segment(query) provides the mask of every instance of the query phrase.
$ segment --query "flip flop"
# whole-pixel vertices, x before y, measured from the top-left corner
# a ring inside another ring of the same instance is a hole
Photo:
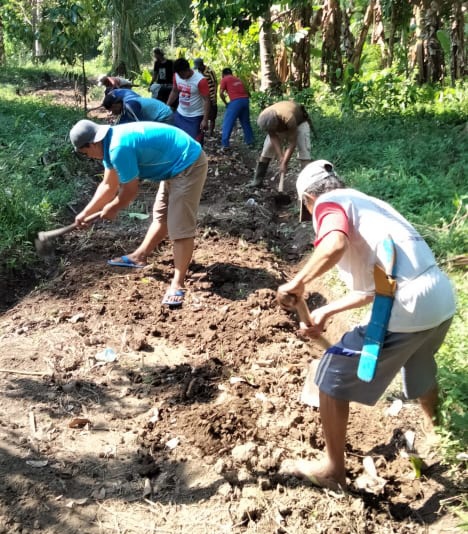
[[[120,260],[109,260],[108,259],[107,264],[113,266],[131,268],[143,268],[147,266],[145,265],[138,264],[129,258],[129,257],[125,255],[120,258]]]
[[[173,308],[177,307],[181,307],[183,303],[185,294],[185,290],[181,289],[174,290],[168,289],[161,303],[163,305],[169,306],[169,307]],[[175,297],[179,300],[170,300]]]

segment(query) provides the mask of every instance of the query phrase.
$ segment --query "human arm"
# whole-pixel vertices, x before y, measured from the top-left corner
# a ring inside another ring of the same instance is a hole
[[[177,100],[179,93],[175,78],[174,74],[172,88],[167,101],[167,105],[171,107],[176,100]]]
[[[283,158],[283,154],[281,145],[281,141],[277,133],[273,132],[268,132],[269,138],[270,138],[270,142],[276,154],[279,161],[281,162]]]
[[[121,209],[125,208],[134,200],[137,195],[139,187],[139,181],[137,177],[136,178],[127,183],[121,184],[117,196],[103,207],[101,218],[111,220],[115,219],[118,213]]]
[[[305,328],[305,325],[301,325],[301,334],[306,336],[315,337],[326,329],[326,324],[329,318],[336,314],[344,311],[361,307],[371,303],[374,299],[374,295],[367,294],[362,292],[353,291],[344,296],[325,305],[315,309],[309,312],[309,322],[311,326]]]
[[[227,107],[228,103],[228,102],[226,98],[226,90],[222,88],[220,88],[219,94],[220,98]]]
[[[220,98],[226,106],[228,105],[228,101],[226,97],[226,93],[228,95],[227,91],[226,82],[224,78],[221,81],[219,88],[219,94]]]
[[[207,129],[208,127],[209,117],[211,105],[211,102],[209,96],[206,96],[202,95],[202,97],[204,105],[204,111],[203,118],[200,125],[200,130],[203,131]]]
[[[349,246],[348,238],[342,231],[334,230],[324,236],[305,265],[291,281],[279,287],[278,292],[293,294],[298,298],[303,298],[306,285],[328,271],[337,264]],[[371,302],[375,296],[363,292],[353,291],[343,297],[314,310],[309,313],[310,328],[302,324],[301,334],[311,337],[315,337],[324,330],[327,320],[332,316],[343,311],[363,306]]]
[[[76,216],[75,220],[77,223],[78,227],[85,227],[89,225],[83,220],[88,216],[102,210],[106,204],[112,201],[118,192],[119,184],[118,176],[115,169],[109,169],[105,168],[104,175],[102,182],[98,186],[92,198],[85,208]],[[102,214],[100,218],[104,218]]]
[[[307,262],[301,270],[295,275],[291,281],[279,286],[278,291],[295,295],[299,298],[303,297],[306,285],[328,271],[337,264],[349,246],[348,238],[344,232],[337,230],[329,233],[322,239]]]
[[[288,145],[285,150],[281,160],[280,161],[280,173],[286,173],[289,161],[295,150],[297,143],[297,129],[293,129],[295,130],[289,133],[288,140]]]
[[[157,83],[157,82],[159,75],[159,65],[158,61],[155,61],[153,65],[153,72],[151,80],[150,85],[153,83]]]

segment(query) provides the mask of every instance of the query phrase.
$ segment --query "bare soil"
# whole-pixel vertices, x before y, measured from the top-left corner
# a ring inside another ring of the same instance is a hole
[[[143,183],[138,201],[113,224],[98,223],[87,232],[70,234],[56,241],[56,254],[40,268],[42,280],[10,280],[0,319],[0,410],[0,533],[229,533],[446,533],[458,531],[450,505],[456,503],[462,491],[460,478],[443,465],[436,446],[430,447],[422,428],[419,407],[407,401],[395,416],[387,412],[400,393],[395,383],[375,408],[352,405],[347,448],[348,490],[336,493],[279,473],[279,465],[284,458],[320,458],[324,447],[318,411],[301,403],[300,396],[309,361],[320,358],[321,345],[296,337],[297,318],[281,310],[275,303],[275,289],[294,272],[310,248],[311,228],[297,223],[297,208],[276,195],[274,181],[259,192],[247,189],[257,153],[243,149],[238,131],[231,152],[221,152],[218,139],[208,139],[209,175],[203,195],[195,251],[187,281],[187,296],[182,309],[170,310],[160,304],[172,276],[172,250],[169,242],[161,247],[146,269],[119,269],[106,266],[106,259],[130,251],[141,239],[149,222],[131,218],[134,211],[150,213],[156,187]],[[311,307],[332,297],[338,290],[330,277],[314,285],[309,301]],[[363,458],[372,457],[382,484],[362,487]],[[351,319],[346,316],[333,321],[325,335],[335,341]],[[410,458],[411,431],[415,436],[414,454],[423,456],[422,474],[418,477]],[[102,362],[98,357],[107,347],[114,350],[116,361]],[[287,188],[293,196],[294,167],[287,178]],[[89,192],[98,181],[90,177]],[[24,292],[31,281],[35,289]]]

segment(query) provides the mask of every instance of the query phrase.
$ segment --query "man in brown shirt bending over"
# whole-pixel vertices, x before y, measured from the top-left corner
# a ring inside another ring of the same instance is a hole
[[[282,176],[286,173],[288,164],[297,145],[298,157],[301,163],[301,170],[311,161],[310,148],[310,137],[311,123],[304,106],[292,101],[280,101],[264,109],[258,117],[257,122],[259,128],[268,134],[265,140],[261,155],[257,164],[254,178],[250,185],[255,186],[261,186],[266,175],[268,166],[272,158],[277,157],[279,162],[279,171]],[[283,152],[283,142],[288,144]]]

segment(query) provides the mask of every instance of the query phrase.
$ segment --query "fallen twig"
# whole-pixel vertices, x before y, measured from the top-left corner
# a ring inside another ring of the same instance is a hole
[[[42,372],[25,371],[12,369],[0,369],[0,373],[16,374],[34,376],[38,376],[51,375],[52,373],[48,371]]]

